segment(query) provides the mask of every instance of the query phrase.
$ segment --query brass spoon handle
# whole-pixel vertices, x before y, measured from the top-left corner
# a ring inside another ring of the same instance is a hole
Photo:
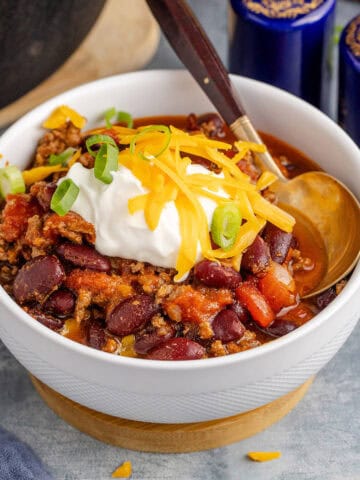
[[[258,143],[263,143],[261,139],[246,114],[245,110],[232,85],[229,75],[217,53],[203,29],[185,0],[146,0],[149,6],[160,25],[165,35],[180,59],[206,94],[238,139],[242,139]],[[257,154],[262,164],[277,175],[283,181],[287,180],[268,151],[262,154]]]

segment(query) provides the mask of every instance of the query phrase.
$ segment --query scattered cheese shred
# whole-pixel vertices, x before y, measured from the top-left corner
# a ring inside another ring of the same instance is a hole
[[[263,153],[266,151],[266,147],[264,144],[260,144],[248,141],[244,141],[240,140],[234,142],[234,145],[240,153],[243,149],[245,149],[250,150],[256,153]]]
[[[250,246],[254,241],[257,235],[264,227],[266,223],[265,219],[255,218],[255,221],[248,221],[243,224],[240,228],[234,245],[228,250],[224,250],[220,248],[213,250],[208,250],[205,256],[210,259],[222,259],[231,258],[236,256]]]
[[[233,257],[231,264],[232,268],[237,271],[240,271],[242,258],[243,253],[240,253]]]
[[[116,469],[112,474],[112,478],[128,478],[131,476],[132,472],[132,465],[130,461],[126,461]]]
[[[277,180],[278,180],[278,177],[273,173],[269,171],[264,171],[261,175],[256,184],[256,188],[261,191],[262,190],[268,187]]]
[[[54,173],[60,172],[67,171],[67,168],[61,167],[63,166],[59,164],[52,166],[43,166],[32,168],[33,169],[23,171],[22,173],[24,181],[27,186],[32,185],[32,184],[45,179],[50,175]]]
[[[254,221],[256,219],[253,208],[249,199],[248,196],[245,191],[237,191],[236,194],[235,199],[235,203],[237,204],[244,219]]]
[[[81,149],[78,149],[73,155],[70,159],[67,164],[67,167],[70,168],[75,164],[80,157],[81,155]]]
[[[199,227],[196,214],[188,198],[184,195],[179,195],[179,196],[175,203],[179,213],[180,225],[181,242],[176,264],[177,274],[174,280],[181,280],[193,266],[196,262],[197,248],[197,240],[195,243],[191,238],[199,238]],[[188,235],[190,231],[192,235]]]
[[[126,336],[122,338],[121,345],[121,355],[124,356],[131,357],[135,357],[137,356],[134,348],[135,340],[135,336],[132,334]]]
[[[145,210],[149,194],[145,194],[139,195],[128,200],[128,209],[130,214],[134,214],[136,212],[140,210]]]
[[[286,232],[291,232],[295,223],[295,219],[289,214],[275,205],[269,202],[257,192],[246,192],[252,205],[254,212],[272,223],[282,230]]]
[[[67,121],[71,121],[76,127],[82,129],[86,123],[86,119],[74,110],[69,107],[65,105],[63,105],[56,108],[47,119],[43,124],[43,127],[49,129],[55,129],[60,127],[64,125]]]
[[[269,461],[280,458],[281,456],[281,452],[277,451],[273,451],[275,452],[248,452],[247,454],[250,459],[254,461],[260,462],[264,462]]]

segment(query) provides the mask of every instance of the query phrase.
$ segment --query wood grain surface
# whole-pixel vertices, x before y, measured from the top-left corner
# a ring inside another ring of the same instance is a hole
[[[288,414],[303,397],[313,382],[312,378],[295,390],[271,403],[251,411],[223,419],[197,423],[177,424],[160,424],[132,421],[103,414],[87,408],[59,394],[32,376],[30,377],[37,391],[48,406],[65,421],[79,430],[103,442],[132,450],[161,453],[181,453],[205,450],[220,447],[243,440],[264,430]]]
[[[141,68],[151,59],[157,48],[159,40],[159,29],[144,0],[108,0],[100,16],[89,34],[76,51],[61,68],[34,89],[13,103],[0,110],[0,127],[6,126],[28,111],[44,101],[68,89],[89,81],[114,74],[126,72]]]

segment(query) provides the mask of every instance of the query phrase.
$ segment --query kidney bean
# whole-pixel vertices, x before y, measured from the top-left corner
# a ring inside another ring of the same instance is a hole
[[[196,278],[206,285],[211,287],[222,288],[227,288],[234,289],[239,285],[241,281],[241,274],[230,267],[224,266],[214,261],[207,260],[203,260],[195,265],[194,272]]]
[[[215,338],[225,343],[235,340],[240,339],[244,334],[246,330],[244,326],[239,320],[238,316],[236,314],[233,310],[221,310],[216,316],[212,323],[212,328],[214,332]]]
[[[198,130],[197,120],[197,116],[193,113],[192,113],[187,116],[186,121],[185,129],[188,131],[194,131]]]
[[[42,313],[42,312],[35,310],[31,311],[29,311],[30,315],[42,324],[47,327],[51,329],[51,330],[58,331],[63,327],[65,321],[64,319],[56,318],[50,315]]]
[[[205,354],[205,349],[198,343],[193,341],[186,338],[175,338],[168,340],[152,350],[148,354],[146,358],[154,360],[193,360],[203,358]]]
[[[321,310],[328,306],[331,302],[333,300],[336,298],[336,291],[334,287],[331,287],[316,297],[316,304]]]
[[[106,321],[108,330],[112,333],[120,336],[132,334],[141,328],[159,309],[159,308],[154,302],[151,296],[144,294],[138,294],[122,301],[107,315]]]
[[[287,256],[289,249],[292,244],[293,240],[293,234],[285,232],[274,225],[270,223],[268,223],[264,231],[264,240],[268,243],[270,250],[271,258],[276,262],[282,264],[285,260]]]
[[[270,253],[269,247],[265,241],[259,236],[257,236],[252,244],[248,248],[243,255],[242,260],[242,267],[256,275],[263,273],[269,268],[271,258]]]
[[[21,304],[31,301],[41,302],[51,293],[61,285],[65,277],[65,272],[60,262],[56,256],[52,255],[46,256],[39,256],[27,262],[19,271],[14,281],[13,288],[13,293],[17,302]]]
[[[222,118],[218,114],[214,113],[206,113],[197,117],[197,125],[202,129],[206,136],[211,137],[223,137],[225,134],[224,129],[224,122]]]
[[[56,251],[59,256],[68,261],[78,266],[98,271],[107,272],[111,271],[111,264],[108,258],[104,256],[99,253],[93,248],[88,246],[69,243],[64,243],[58,247]]]
[[[105,345],[106,341],[106,337],[104,329],[98,322],[93,321],[89,324],[87,332],[87,337],[88,345],[96,349],[101,350],[104,345]]]
[[[251,320],[249,313],[245,307],[238,301],[236,301],[231,305],[229,306],[229,310],[231,310],[237,314],[239,321],[245,324],[248,324]]]
[[[171,338],[173,338],[175,334],[175,329],[170,329],[165,335],[161,336],[156,332],[145,333],[141,335],[137,336],[134,346],[135,351],[140,354],[146,354],[152,349],[160,345]]]
[[[66,316],[70,314],[74,311],[75,305],[75,297],[70,291],[66,290],[57,290],[50,295],[45,302],[43,306],[43,310],[48,313],[51,313],[61,317]]]
[[[260,329],[271,336],[276,337],[281,337],[289,333],[297,328],[295,324],[288,321],[284,320],[277,319],[268,327],[264,329]]]

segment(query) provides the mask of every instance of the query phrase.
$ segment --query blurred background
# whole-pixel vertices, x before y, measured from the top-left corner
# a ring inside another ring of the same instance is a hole
[[[146,5],[145,0],[65,0],[58,2],[43,0],[18,0],[11,2],[0,0],[0,11],[2,15],[0,26],[0,70],[2,74],[2,94],[0,98],[0,127],[8,125],[25,112],[47,99],[69,88],[101,77],[139,69],[182,68],[182,65],[159,30]],[[191,6],[216,48],[222,60],[228,67],[230,0],[188,0]],[[331,42],[329,56],[331,71],[330,106],[325,111],[336,120],[337,108],[338,51],[337,44],[341,29],[351,18],[360,13],[360,0],[337,0],[334,37]]]
[[[206,31],[226,66],[228,66],[229,24],[229,2],[222,0],[187,0],[193,9]],[[334,39],[332,54],[332,76],[330,116],[335,120],[337,113],[338,59],[337,39],[340,35],[340,31],[356,14],[360,14],[360,0],[338,0],[336,11]],[[182,68],[182,65],[173,52],[166,39],[161,34],[159,47],[155,55],[146,68]]]

